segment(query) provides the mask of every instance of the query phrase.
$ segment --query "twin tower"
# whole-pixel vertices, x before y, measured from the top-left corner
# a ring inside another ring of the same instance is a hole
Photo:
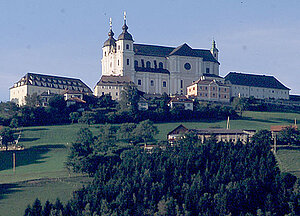
[[[139,90],[149,94],[163,94],[164,92],[170,95],[177,94],[186,94],[186,87],[206,74],[219,75],[219,67],[218,56],[219,52],[214,41],[210,50],[202,49],[194,49],[185,43],[177,47],[161,46],[146,44],[138,44],[134,43],[132,35],[128,32],[128,28],[126,18],[126,13],[124,13],[124,22],[121,33],[116,40],[114,37],[114,33],[112,29],[112,23],[110,18],[110,29],[108,35],[108,39],[103,43],[102,75],[109,76],[123,76],[133,81]]]

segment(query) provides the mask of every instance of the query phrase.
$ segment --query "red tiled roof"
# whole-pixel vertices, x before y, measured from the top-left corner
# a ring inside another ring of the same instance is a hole
[[[295,129],[298,129],[297,125],[274,125],[270,127],[270,130],[273,132],[278,132],[283,130],[289,127],[291,127]]]

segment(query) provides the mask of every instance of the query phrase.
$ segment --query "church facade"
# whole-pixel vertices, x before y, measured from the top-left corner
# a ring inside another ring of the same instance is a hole
[[[214,41],[210,50],[202,49],[194,49],[186,44],[176,47],[172,47],[144,44],[140,44],[134,43],[133,37],[128,31],[128,27],[126,23],[126,17],[124,16],[123,32],[115,40],[110,22],[110,30],[108,34],[108,38],[104,43],[102,50],[103,51],[102,64],[102,75],[107,76],[125,76],[135,83],[138,89],[148,94],[161,94],[166,93],[170,95],[178,94],[185,95],[187,86],[200,78],[204,74],[212,74],[219,75],[219,67],[218,56],[219,52]],[[96,84],[95,92],[99,92],[100,87]]]

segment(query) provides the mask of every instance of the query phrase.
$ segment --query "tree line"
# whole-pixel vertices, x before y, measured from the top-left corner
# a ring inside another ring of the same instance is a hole
[[[270,149],[272,143],[270,131],[259,131],[247,144],[224,142],[217,142],[213,137],[202,144],[191,134],[172,147],[167,145],[153,149],[150,153],[137,145],[121,146],[112,141],[118,133],[115,129],[108,126],[105,133],[95,138],[89,129],[83,129],[79,132],[77,141],[73,144],[68,161],[68,166],[75,171],[90,174],[94,179],[92,183],[74,192],[71,200],[64,204],[57,200],[54,204],[48,201],[42,205],[38,199],[26,209],[25,216],[34,215],[130,215],[245,215],[300,215],[300,191],[299,180],[291,174],[280,172],[274,156]],[[91,169],[86,167],[86,163],[94,167]],[[93,156],[97,151],[98,157]],[[96,159],[91,163],[90,158]]]
[[[137,89],[127,85],[121,93],[121,101],[113,101],[110,95],[105,95],[97,97],[85,94],[83,99],[87,102],[81,105],[75,104],[67,107],[66,101],[62,95],[55,95],[50,98],[46,107],[41,106],[40,96],[35,94],[31,96],[25,97],[26,105],[19,107],[12,102],[0,103],[0,125],[11,126],[9,127],[32,126],[60,124],[79,123],[91,124],[100,123],[117,123],[140,122],[148,119],[155,122],[164,122],[184,120],[222,119],[226,119],[229,115],[231,119],[239,117],[232,107],[219,104],[218,105],[196,101],[194,103],[194,111],[177,108],[170,109],[168,105],[170,98],[167,94],[149,100],[149,110],[139,110],[138,103],[142,94]]]

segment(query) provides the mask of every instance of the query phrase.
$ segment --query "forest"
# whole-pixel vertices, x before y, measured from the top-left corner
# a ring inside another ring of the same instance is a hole
[[[213,136],[202,145],[193,134],[189,134],[186,138],[171,146],[166,143],[159,143],[158,147],[146,152],[139,144],[130,142],[125,135],[130,133],[124,129],[129,128],[132,134],[147,127],[151,132],[142,142],[150,142],[156,132],[155,127],[149,122],[144,122],[143,125],[133,127],[123,127],[123,132],[109,125],[104,126],[101,134],[94,136],[88,128],[84,128],[79,131],[77,141],[73,143],[67,164],[74,172],[88,173],[93,179],[92,183],[74,192],[71,200],[64,204],[58,200],[54,203],[49,202],[41,203],[38,199],[25,210],[24,216],[41,215],[45,216],[53,215],[181,215],[300,215],[300,191],[299,180],[291,174],[280,172],[274,155],[270,148],[271,142],[271,135],[269,131],[260,131],[246,144],[217,142]],[[117,145],[114,140],[127,140],[127,145]]]

